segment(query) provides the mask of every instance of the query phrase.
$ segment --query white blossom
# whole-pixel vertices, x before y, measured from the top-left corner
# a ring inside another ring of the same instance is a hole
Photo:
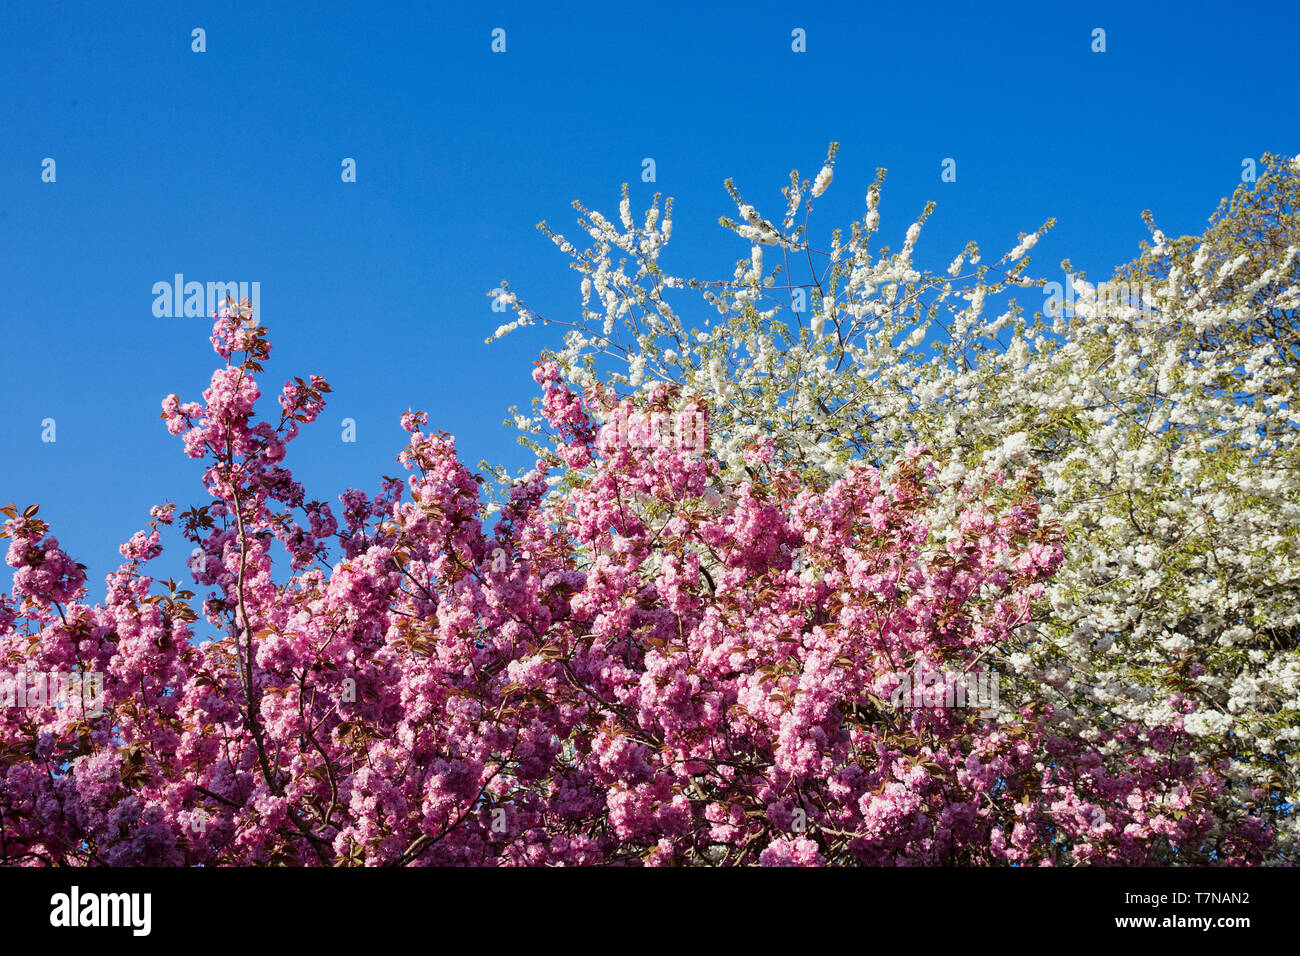
[[[833,176],[832,166],[826,165],[819,171],[812,187],[811,194],[814,198],[820,197],[831,183]]]

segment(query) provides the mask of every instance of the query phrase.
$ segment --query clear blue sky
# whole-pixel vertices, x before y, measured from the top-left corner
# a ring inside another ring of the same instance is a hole
[[[167,393],[197,401],[213,366],[208,319],[154,317],[152,285],[160,280],[257,281],[275,347],[262,386],[268,394],[293,375],[323,374],[334,387],[330,408],[291,448],[289,461],[311,496],[332,501],[349,485],[377,492],[380,474],[399,474],[400,412],[415,406],[457,437],[466,462],[528,463],[503,420],[507,406],[531,401],[531,362],[559,333],[537,326],[488,347],[482,341],[501,322],[484,293],[503,279],[543,313],[572,316],[578,303],[574,272],[534,226],[541,219],[572,233],[571,199],[614,213],[624,180],[641,210],[656,189],[677,199],[668,265],[680,274],[724,276],[748,248],[715,224],[734,210],[720,184],[732,175],[749,200],[775,218],[790,168],[814,175],[832,138],[842,144],[834,183],[813,223],[827,230],[859,215],[875,166],[888,167],[882,230],[893,246],[927,199],[940,204],[917,249],[921,261],[941,267],[972,237],[995,259],[1051,215],[1060,225],[1033,253],[1035,271],[1057,279],[1064,256],[1099,279],[1136,253],[1148,207],[1169,235],[1195,231],[1240,178],[1242,158],[1300,150],[1294,48],[1300,21],[1294,4],[718,4],[313,4],[272,11],[263,3],[7,4],[0,11],[0,304],[0,502],[38,503],[66,549],[90,567],[91,597],[102,598],[103,575],[119,563],[116,546],[145,524],[149,507],[169,496],[183,509],[204,500],[195,463],[157,417]],[[958,182],[940,183],[942,158],[958,159]],[[342,158],[357,159],[358,182],[340,181]],[[640,182],[642,158],[656,159],[657,183]],[[340,441],[342,418],[357,420],[356,444]],[[507,53],[490,52],[494,27],[506,28]],[[807,30],[807,53],[791,52],[793,28]],[[207,53],[191,52],[192,28],[205,29]],[[43,158],[56,160],[57,182],[41,182]],[[1106,53],[1090,51],[1095,27],[1106,29]],[[41,442],[44,418],[56,419],[57,441]],[[158,567],[178,575],[180,553]]]

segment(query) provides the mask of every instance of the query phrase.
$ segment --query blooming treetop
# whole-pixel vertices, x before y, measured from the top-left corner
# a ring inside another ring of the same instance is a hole
[[[987,264],[972,242],[938,275],[918,268],[911,257],[931,207],[908,229],[899,251],[874,251],[883,170],[866,193],[866,216],[815,245],[808,232],[812,202],[831,182],[835,148],[812,185],[792,173],[783,219],[761,238],[743,224],[767,221],[727,182],[741,219],[721,221],[751,246],[728,280],[679,279],[660,263],[671,232],[671,201],[634,223],[625,190],[618,224],[580,205],[580,225],[595,243],[584,253],[542,224],[581,275],[582,313],[553,357],[566,380],[583,389],[601,381],[632,396],[668,383],[709,406],[709,443],[724,483],[750,472],[746,450],[761,443],[805,481],[832,480],[865,463],[889,472],[917,442],[942,462],[942,480],[981,482],[1031,466],[1043,475],[1036,493],[1044,513],[1064,528],[1066,557],[1033,620],[988,657],[1014,677],[1013,699],[1051,701],[1057,731],[1099,742],[1112,729],[1132,725],[1190,734],[1195,762],[1226,775],[1215,813],[1223,825],[1258,817],[1280,830],[1281,854],[1295,858],[1299,830],[1292,808],[1300,798],[1300,588],[1297,373],[1300,350],[1300,228],[1296,216],[1300,171],[1291,159],[1265,156],[1266,174],[1223,204],[1205,235],[1171,240],[1152,225],[1155,244],[1115,278],[1150,295],[1116,302],[1079,277],[1068,308],[1027,317],[1009,293],[1044,285],[1028,276],[1029,252],[1049,225],[1021,237],[1001,259]],[[957,533],[955,500],[940,496],[929,518],[933,545]],[[1107,766],[1118,772],[1129,755],[1109,743],[1100,748]],[[540,320],[515,296],[514,306],[524,324]]]

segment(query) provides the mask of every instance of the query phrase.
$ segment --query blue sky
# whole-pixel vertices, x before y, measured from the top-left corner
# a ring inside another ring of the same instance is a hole
[[[0,15],[0,355],[0,502],[38,503],[65,548],[90,567],[91,597],[102,598],[102,576],[118,564],[117,545],[146,523],[149,506],[170,496],[182,509],[205,501],[196,464],[157,417],[166,394],[197,401],[214,365],[207,318],[156,318],[152,286],[161,280],[256,281],[275,347],[262,384],[266,394],[294,375],[322,374],[334,386],[328,411],[291,447],[289,461],[311,497],[333,501],[350,485],[374,492],[404,443],[398,417],[408,406],[428,410],[431,425],[455,433],[466,462],[529,463],[501,419],[533,398],[532,362],[559,332],[535,326],[488,347],[483,341],[502,320],[484,294],[502,279],[544,315],[573,315],[578,305],[575,273],[534,226],[540,219],[572,234],[572,199],[612,213],[625,180],[639,210],[656,190],[675,197],[675,230],[666,263],[676,274],[724,277],[748,248],[716,223],[735,211],[721,185],[731,175],[749,200],[775,219],[790,168],[815,175],[831,139],[842,143],[834,181],[813,222],[824,231],[858,217],[876,166],[888,167],[881,230],[892,246],[928,199],[939,204],[917,250],[923,264],[944,266],[970,237],[995,258],[1052,215],[1060,224],[1033,252],[1034,273],[1058,279],[1065,256],[1096,280],[1136,253],[1147,207],[1168,235],[1200,231],[1219,199],[1239,183],[1243,158],[1300,151],[1293,49],[1300,22],[1296,7],[1163,4],[673,4],[323,4],[273,10],[262,3],[9,4]],[[939,181],[944,157],[958,160],[957,182]],[[656,159],[657,182],[640,182],[642,158]],[[183,555],[173,551],[157,568],[179,576]],[[340,181],[343,158],[357,160],[357,183]],[[491,30],[506,29],[506,53],[491,53]],[[806,29],[807,53],[791,51],[792,29]],[[341,441],[343,417],[357,421],[356,443]],[[206,30],[206,53],[191,51],[193,28]],[[1106,29],[1106,53],[1090,51],[1096,27]],[[41,182],[44,158],[56,160],[56,182]],[[42,442],[44,419],[56,420],[56,442]]]

